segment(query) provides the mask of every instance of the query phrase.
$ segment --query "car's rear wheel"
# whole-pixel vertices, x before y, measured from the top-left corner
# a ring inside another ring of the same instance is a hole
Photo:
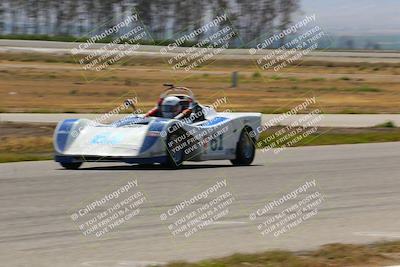
[[[236,151],[236,158],[230,161],[234,165],[244,166],[249,165],[253,162],[255,155],[256,148],[255,145],[255,139],[251,137],[249,133],[251,129],[247,128],[244,128],[241,133],[237,144]]]
[[[175,169],[180,167],[182,165],[184,158],[184,151],[179,146],[181,142],[178,141],[180,135],[178,132],[176,133],[169,134],[166,140],[166,152],[167,160],[163,165],[169,168]]]
[[[142,167],[150,167],[154,165],[153,163],[139,163],[138,165]]]
[[[82,164],[82,162],[78,162],[66,163],[60,162],[60,165],[66,169],[78,169]]]

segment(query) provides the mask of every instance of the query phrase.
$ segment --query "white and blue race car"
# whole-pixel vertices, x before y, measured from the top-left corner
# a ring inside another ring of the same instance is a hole
[[[185,161],[229,160],[235,165],[250,165],[254,159],[258,134],[256,130],[261,125],[261,113],[218,112],[212,107],[199,104],[190,90],[184,87],[176,87],[168,84],[169,88],[160,96],[161,100],[171,96],[179,98],[180,104],[187,111],[185,115],[172,118],[164,118],[162,114],[138,115],[129,115],[122,119],[106,124],[86,119],[67,119],[58,123],[54,135],[55,161],[60,163],[65,169],[77,169],[85,162],[119,162],[143,164],[150,164],[159,163],[171,168],[177,168]]]

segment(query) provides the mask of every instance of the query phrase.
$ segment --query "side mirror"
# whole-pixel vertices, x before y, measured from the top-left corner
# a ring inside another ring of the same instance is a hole
[[[132,99],[126,99],[124,102],[125,105],[127,106],[131,106],[133,110],[133,112],[136,112],[137,109],[135,105],[135,101]]]

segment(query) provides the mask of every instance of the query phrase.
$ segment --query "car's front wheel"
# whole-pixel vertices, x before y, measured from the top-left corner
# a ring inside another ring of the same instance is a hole
[[[255,139],[251,137],[249,133],[250,129],[244,128],[241,133],[237,144],[236,151],[236,158],[230,161],[234,165],[244,166],[249,165],[253,162],[255,155],[256,148],[255,145]]]
[[[82,162],[78,162],[66,163],[60,162],[60,165],[66,169],[78,169],[82,164]]]
[[[182,148],[180,148],[180,144],[179,139],[180,134],[178,133],[173,133],[169,135],[168,136],[166,140],[166,152],[167,160],[163,165],[169,168],[173,168],[174,169],[178,168],[182,165],[184,158],[184,152]]]

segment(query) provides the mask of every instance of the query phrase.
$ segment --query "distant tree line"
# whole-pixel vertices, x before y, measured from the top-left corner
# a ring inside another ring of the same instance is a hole
[[[245,43],[255,39],[284,29],[292,23],[293,14],[299,9],[299,0],[213,0],[198,1],[192,0],[64,0],[1,0],[0,7],[0,35],[14,34],[23,35],[42,35],[55,36],[59,35],[74,36],[83,36],[89,33],[94,34],[121,21],[135,9],[139,14],[141,20],[151,34],[152,38],[160,40],[172,38],[174,33],[181,32],[187,32],[195,29],[213,18],[226,12],[230,21]]]

